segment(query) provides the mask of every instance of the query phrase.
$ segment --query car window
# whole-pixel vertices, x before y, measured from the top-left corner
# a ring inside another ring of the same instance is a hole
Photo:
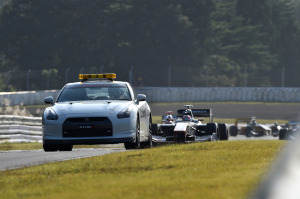
[[[81,84],[79,85],[74,85],[66,86],[58,98],[57,102],[74,101],[95,100],[131,100],[131,99],[128,88],[125,84]]]

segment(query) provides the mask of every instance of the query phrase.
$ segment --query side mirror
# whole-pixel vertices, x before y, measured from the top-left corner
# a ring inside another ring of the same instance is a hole
[[[137,97],[137,104],[141,101],[146,101],[146,95],[142,94],[138,94]]]
[[[49,104],[54,105],[54,100],[52,96],[49,96],[45,98],[44,99],[45,104]]]

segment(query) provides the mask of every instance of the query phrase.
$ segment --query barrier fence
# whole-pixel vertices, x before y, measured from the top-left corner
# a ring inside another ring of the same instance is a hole
[[[137,93],[146,94],[148,102],[223,102],[227,101],[248,102],[300,102],[300,88],[263,87],[137,87],[136,89]],[[43,99],[48,96],[53,96],[55,99],[59,93],[59,90],[48,90],[44,91],[34,91],[12,92],[0,92],[0,106],[4,105],[3,103],[6,99],[10,101],[10,105],[40,105],[44,104]]]
[[[22,116],[6,115],[0,115],[0,143],[7,142],[41,142],[42,140],[42,118],[40,117],[26,117]]]

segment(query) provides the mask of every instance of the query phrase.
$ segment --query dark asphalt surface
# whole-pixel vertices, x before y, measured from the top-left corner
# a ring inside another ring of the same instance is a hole
[[[20,150],[4,151],[0,151],[0,171],[3,170],[13,169],[37,165],[54,162],[75,159],[91,157],[98,156],[124,151],[126,150],[121,147],[119,149],[117,144],[115,148],[94,148],[74,149],[70,152],[44,152],[44,150]]]
[[[300,103],[240,103],[227,103],[188,103],[193,104],[195,109],[212,109],[213,115],[216,118],[249,118],[253,116],[259,119],[267,119],[274,120],[278,119],[285,120],[300,120]],[[153,115],[164,115],[166,111],[173,111],[175,114],[178,109],[183,109],[185,104],[188,104],[184,102],[182,103],[170,103],[167,107],[165,104],[157,103],[150,103],[150,107]]]

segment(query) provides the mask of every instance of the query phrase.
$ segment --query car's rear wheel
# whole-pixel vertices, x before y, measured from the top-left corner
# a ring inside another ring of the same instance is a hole
[[[237,136],[238,134],[238,127],[236,126],[230,126],[229,128],[229,132],[230,136]]]
[[[245,132],[246,130],[246,135],[245,133],[246,137],[251,137],[252,133],[251,134],[252,128],[253,127],[247,126]]]
[[[279,140],[286,140],[287,138],[287,129],[280,129],[279,134]]]
[[[53,152],[58,151],[58,146],[54,144],[43,144],[43,148],[45,152]]]
[[[129,150],[130,149],[139,149],[140,147],[140,125],[139,120],[137,120],[136,125],[136,135],[135,142],[133,143],[124,143],[125,149]]]

